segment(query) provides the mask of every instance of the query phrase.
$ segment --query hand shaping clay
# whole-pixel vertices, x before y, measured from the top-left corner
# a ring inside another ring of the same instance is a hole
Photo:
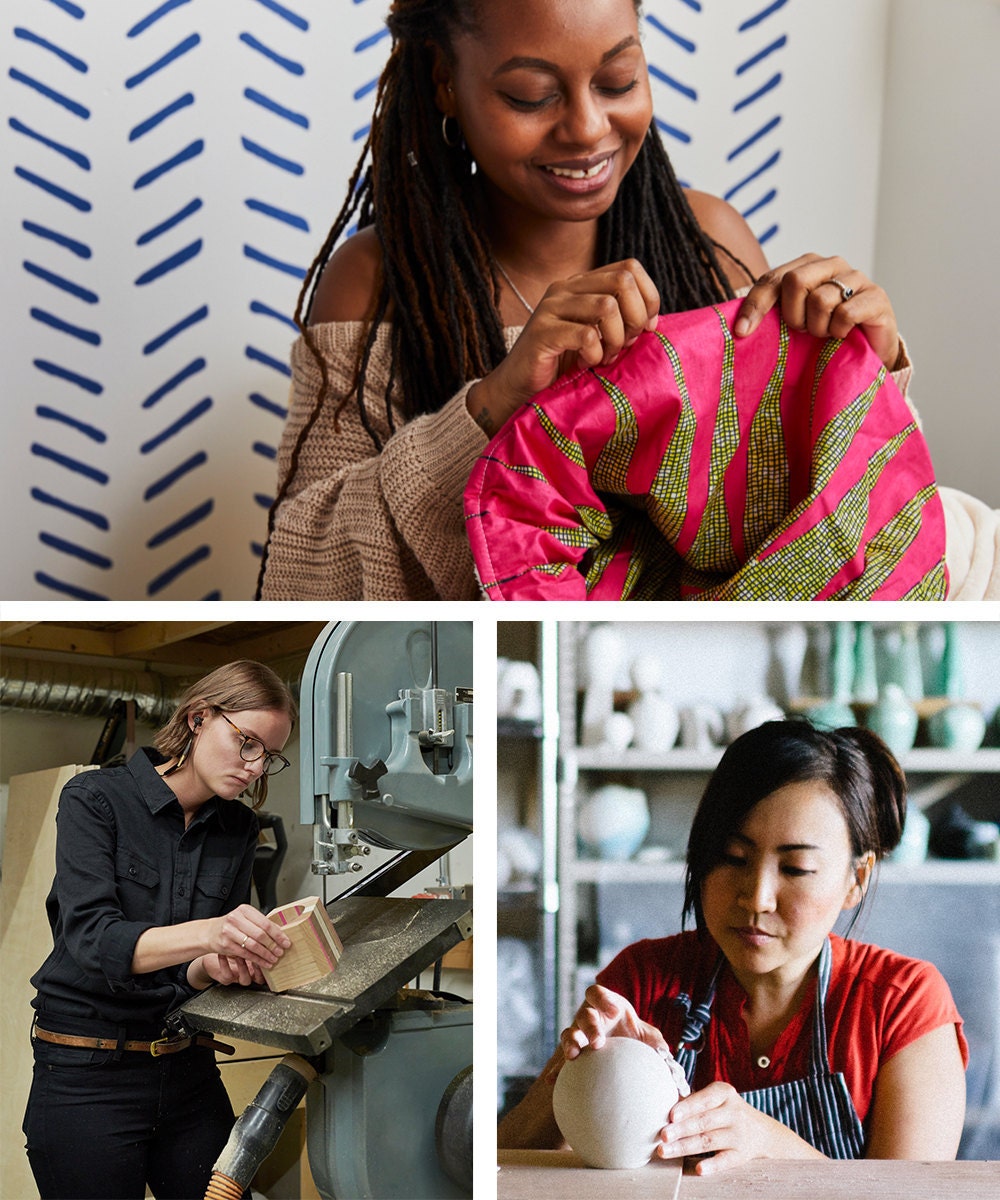
[[[631,1038],[611,1037],[600,1050],[586,1049],[562,1067],[554,1087],[553,1106],[556,1122],[569,1145],[589,1166],[603,1168],[634,1168],[647,1164],[656,1146],[657,1135],[666,1123],[669,1112],[680,1095],[667,1060],[645,1043]]]

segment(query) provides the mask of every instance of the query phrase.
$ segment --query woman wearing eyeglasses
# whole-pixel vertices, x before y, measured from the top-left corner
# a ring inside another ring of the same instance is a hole
[[[268,667],[242,660],[219,668],[189,688],[150,749],[142,748],[125,765],[79,774],[64,787],[57,810],[56,874],[46,903],[54,948],[35,975],[34,1074],[23,1127],[31,1167],[42,1198],[142,1198],[148,1185],[157,1198],[203,1196],[214,1163],[231,1130],[235,1115],[220,1077],[210,1039],[167,1038],[167,1013],[213,982],[246,985],[263,982],[261,967],[272,965],[291,944],[285,933],[248,902],[259,825],[254,812],[266,799],[268,777],[289,764],[280,753],[291,733],[297,707],[287,687]]]

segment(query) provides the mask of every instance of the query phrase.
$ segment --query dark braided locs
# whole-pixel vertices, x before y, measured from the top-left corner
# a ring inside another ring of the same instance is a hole
[[[357,359],[352,389],[338,404],[335,415],[354,397],[362,424],[379,453],[383,445],[371,422],[365,400],[367,375],[378,332],[390,313],[390,382],[385,398],[385,416],[390,433],[396,429],[391,404],[398,385],[406,418],[436,411],[470,379],[483,377],[500,363],[507,352],[499,309],[500,288],[495,265],[478,208],[474,166],[465,146],[449,147],[443,139],[433,77],[436,46],[451,60],[454,35],[475,32],[479,0],[394,0],[386,22],[394,43],[380,78],[370,132],[349,183],[347,197],[301,288],[294,318],[321,374],[321,383],[313,409],[299,431],[286,473],[271,508],[257,591],[260,597],[276,512],[296,474],[300,453],[330,388],[326,363],[307,323],[317,283],[337,243],[354,222],[358,229],[373,225],[381,251],[381,276]],[[641,262],[659,289],[662,313],[698,308],[733,296],[712,241],[702,232],[680,186],[656,129],[652,126],[599,229],[599,257],[605,264],[632,257]]]

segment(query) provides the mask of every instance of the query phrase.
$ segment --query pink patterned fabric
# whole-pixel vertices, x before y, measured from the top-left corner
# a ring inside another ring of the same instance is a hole
[[[730,332],[740,300],[666,317],[611,366],[564,376],[506,423],[476,463],[465,491],[466,525],[480,584],[490,600],[740,599],[943,599],[947,591],[944,516],[927,447],[902,396],[860,332],[827,341],[790,330],[773,310],[750,338],[735,339]]]

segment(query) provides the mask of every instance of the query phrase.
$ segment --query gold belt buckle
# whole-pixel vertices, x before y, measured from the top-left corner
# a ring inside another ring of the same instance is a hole
[[[161,1050],[160,1047],[171,1047],[183,1039],[177,1035],[173,1035],[152,1041],[150,1044],[150,1054],[155,1057],[160,1056],[166,1053],[170,1053],[170,1049],[165,1049]]]

